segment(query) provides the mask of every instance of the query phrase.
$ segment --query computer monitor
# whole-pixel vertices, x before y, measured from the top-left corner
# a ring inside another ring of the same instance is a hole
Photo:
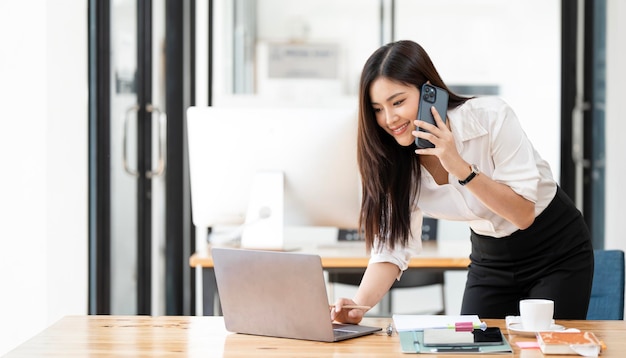
[[[283,243],[283,227],[288,226],[317,226],[353,229],[357,228],[360,205],[360,182],[356,157],[357,112],[355,108],[314,108],[228,107],[190,107],[187,112],[192,214],[193,223],[200,228],[233,227],[242,229],[242,246],[264,248],[272,248]]]

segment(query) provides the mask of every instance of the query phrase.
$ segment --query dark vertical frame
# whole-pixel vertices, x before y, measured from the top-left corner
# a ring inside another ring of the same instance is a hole
[[[605,131],[603,106],[605,98],[604,92],[605,80],[605,18],[606,6],[604,0],[562,0],[562,40],[561,135],[561,172],[560,185],[572,199],[576,200],[576,165],[572,153],[572,135],[573,123],[572,114],[576,103],[577,53],[578,9],[579,1],[583,1],[583,64],[583,129],[583,180],[582,206],[581,210],[592,235],[593,248],[600,249],[604,248],[604,213],[605,193],[604,189],[605,165]]]
[[[379,22],[380,33],[379,38],[380,46],[385,45],[387,41],[384,36],[385,30],[384,32],[385,18],[385,0],[379,0]],[[396,41],[395,30],[395,25],[396,21],[395,17],[396,11],[396,0],[391,0],[390,7],[389,12],[390,10],[390,17],[389,15],[390,21],[389,27],[390,35],[390,41]]]
[[[88,7],[88,69],[89,87],[88,138],[89,142],[88,185],[88,222],[89,233],[88,256],[88,313],[93,315],[98,314],[110,314],[111,302],[110,242],[111,238],[110,227],[110,163],[109,159],[110,147],[110,61],[110,2],[106,0],[89,0]]]
[[[385,41],[384,36],[384,30],[382,25],[384,24],[384,0],[379,0],[379,19],[380,25],[379,42],[381,46]]]
[[[560,147],[561,151],[560,166],[560,178],[556,179],[560,181],[561,188],[574,200],[576,193],[576,168],[572,154],[572,138],[573,120],[572,115],[576,102],[576,79],[577,75],[576,71],[577,61],[577,18],[578,14],[577,1],[561,0],[561,28],[562,32],[561,61],[561,126]]]
[[[585,167],[584,178],[584,188],[585,212],[589,217],[593,244],[595,249],[604,249],[605,193],[605,125],[606,51],[606,0],[585,0],[585,49],[584,53],[585,63],[585,102],[590,104],[584,115],[584,124],[585,158],[589,165]]]
[[[140,175],[137,179],[137,314],[144,315],[151,315],[152,272],[152,180],[146,177],[146,173],[152,169],[152,114],[146,110],[147,106],[152,103],[152,5],[151,0],[137,0],[137,71],[135,79],[139,109],[137,115],[137,144],[138,148],[137,167]]]
[[[389,24],[390,28],[390,35],[391,41],[396,41],[395,29],[396,23],[396,2],[395,0],[391,0],[391,10],[390,8],[391,13],[390,20],[391,18],[391,23]]]
[[[214,23],[213,19],[214,7],[214,0],[208,0],[208,20],[209,18],[208,30],[209,34],[208,35],[208,98],[207,100],[208,106],[212,106],[212,99],[213,93],[212,89],[213,67],[213,43]]]
[[[166,0],[166,101],[167,122],[166,187],[166,236],[165,240],[166,250],[166,315],[185,315],[191,311],[189,302],[185,302],[185,297],[190,297],[193,290],[189,287],[185,287],[185,282],[191,283],[192,269],[187,262],[193,251],[190,212],[190,197],[185,134],[185,119],[186,109],[191,105],[192,79],[189,73],[184,68],[194,61],[189,58],[192,51],[184,51],[191,46],[189,33],[184,26],[190,23],[191,11],[196,7],[190,6],[191,0]]]
[[[196,45],[196,0],[190,0],[189,5],[189,19],[188,23],[189,39],[189,82],[188,86],[190,94],[189,97],[189,105],[194,107],[196,96]],[[184,271],[188,273],[184,275],[185,281],[185,287],[189,288],[184,291],[183,314],[188,315],[195,315],[196,299],[196,289],[195,285],[196,273],[195,269],[190,266],[187,260],[183,260],[184,267]],[[188,174],[186,174],[185,185],[184,189],[187,194],[185,198],[185,206],[187,209],[185,216],[186,220],[186,224],[189,229],[189,234],[185,236],[186,243],[185,252],[191,256],[196,250],[196,239],[195,227],[193,224],[191,212],[191,193]],[[185,120],[184,132],[183,139],[184,137],[183,151],[185,159],[185,173],[189,173],[186,129],[186,122]]]
[[[592,152],[592,148],[591,144],[593,140],[592,130],[593,126],[592,122],[593,116],[590,106],[593,100],[594,89],[591,85],[593,78],[593,36],[593,5],[591,1],[587,0],[579,0],[584,2],[584,25],[583,72],[583,101],[584,105],[583,116],[583,156],[584,160],[583,173],[583,199],[582,210],[589,229],[593,232],[595,225],[595,214],[592,208],[592,202],[593,194],[590,188],[592,184],[592,171],[591,166]]]

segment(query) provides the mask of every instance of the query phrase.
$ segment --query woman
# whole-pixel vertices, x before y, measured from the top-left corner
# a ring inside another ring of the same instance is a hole
[[[555,301],[555,319],[585,319],[590,295],[593,270],[593,252],[589,232],[579,211],[553,179],[549,166],[534,149],[511,108],[499,98],[465,98],[451,92],[442,80],[424,49],[412,41],[399,41],[379,48],[367,61],[361,74],[358,137],[358,157],[363,187],[360,224],[372,256],[354,299],[339,298],[330,315],[339,322],[359,323],[365,310],[341,308],[345,305],[375,306],[407,267],[408,260],[421,249],[420,231],[423,214],[439,219],[467,221],[471,229],[471,260],[461,310],[461,314],[476,314],[483,318],[499,318],[519,314],[518,303],[523,298],[548,298]],[[431,109],[437,125],[416,120],[421,87],[425,82],[447,90],[450,96],[447,114]],[[417,137],[434,143],[434,148],[417,148],[414,143]]]

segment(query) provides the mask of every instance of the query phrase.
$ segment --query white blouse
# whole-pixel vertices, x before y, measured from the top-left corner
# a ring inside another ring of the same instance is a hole
[[[550,203],[556,192],[557,186],[548,163],[539,155],[527,137],[511,107],[501,99],[496,97],[479,97],[467,101],[462,105],[447,112],[458,152],[465,161],[478,166],[482,175],[487,175],[495,181],[508,185],[517,193],[535,203],[535,216],[539,215]],[[476,198],[472,194],[469,190],[458,183],[458,178],[450,176],[447,184],[438,185],[428,171],[422,166],[420,190],[411,219],[411,226],[412,237],[407,247],[397,246],[394,251],[387,248],[377,249],[377,245],[373,246],[370,262],[390,262],[396,264],[402,271],[406,270],[410,257],[421,251],[421,227],[423,215],[440,219],[468,222],[469,226],[478,234],[495,237],[505,237],[519,229],[514,225],[492,212]]]

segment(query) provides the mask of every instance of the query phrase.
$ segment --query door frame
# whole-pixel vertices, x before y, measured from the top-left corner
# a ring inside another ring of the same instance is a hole
[[[195,8],[195,0],[166,0],[166,38],[165,51],[167,60],[165,69],[167,133],[165,184],[166,189],[165,222],[166,227],[165,260],[165,315],[193,315],[195,310],[195,281],[194,272],[188,264],[188,259],[195,250],[194,234],[191,222],[191,212],[185,132],[185,109],[193,104],[195,88],[194,54]],[[111,28],[110,0],[88,0],[88,32],[89,124],[88,205],[89,211],[88,280],[89,290],[88,314],[111,314],[111,202],[110,163],[111,113],[110,82]],[[137,306],[138,314],[151,314],[151,241],[140,236],[138,244],[138,285]],[[151,0],[138,0],[138,17],[151,9]],[[139,21],[138,36],[146,36],[146,27],[152,26],[150,21]],[[143,49],[145,57],[138,56],[138,62],[152,61],[150,52]],[[149,234],[151,225],[138,225],[138,231]],[[151,168],[149,159],[138,167]],[[138,93],[138,101],[146,101],[147,97]],[[150,147],[150,140],[144,141],[142,145]],[[140,76],[136,80],[145,80],[147,76]]]
[[[605,81],[604,75],[606,66],[604,61],[606,52],[605,37],[606,0],[561,0],[562,36],[561,65],[561,171],[560,184],[563,189],[576,204],[582,213],[591,233],[593,248],[598,249],[604,248],[605,194],[605,120],[604,113],[605,93],[604,89]],[[575,113],[579,116],[580,120],[576,120]]]

